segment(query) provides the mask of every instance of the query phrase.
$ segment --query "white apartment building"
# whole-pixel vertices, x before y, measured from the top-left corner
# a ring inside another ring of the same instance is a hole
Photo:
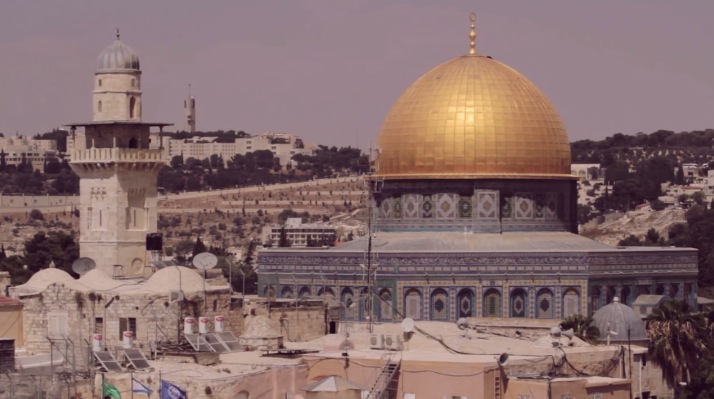
[[[0,152],[5,153],[5,161],[7,165],[19,165],[22,161],[23,157],[33,165],[33,169],[42,169],[44,161],[49,157],[55,157],[57,154],[57,141],[49,139],[45,140],[36,139],[29,137],[17,134],[9,137],[0,137]]]
[[[212,137],[194,136],[188,139],[174,139],[165,137],[163,141],[166,156],[169,160],[175,156],[182,155],[184,159],[193,158],[202,160],[215,154],[221,156],[224,161],[228,161],[235,155],[239,154],[244,155],[249,152],[253,152],[261,150],[270,150],[274,156],[280,159],[280,164],[284,169],[291,160],[293,156],[298,154],[313,155],[315,150],[315,146],[302,144],[302,140],[297,136],[289,134],[281,134],[268,132],[258,136],[235,139],[233,143],[226,143],[214,142]],[[156,146],[160,143],[157,136],[156,139],[152,138],[152,146]]]

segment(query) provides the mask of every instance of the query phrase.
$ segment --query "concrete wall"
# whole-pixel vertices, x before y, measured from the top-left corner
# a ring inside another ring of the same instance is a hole
[[[78,206],[79,202],[79,196],[52,196],[46,195],[42,196],[20,195],[6,195],[0,194],[0,208],[25,208],[29,210],[34,209],[40,209],[43,207]]]

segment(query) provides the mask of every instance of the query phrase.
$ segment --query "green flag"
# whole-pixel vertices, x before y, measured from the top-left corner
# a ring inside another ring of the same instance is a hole
[[[102,385],[102,398],[110,398],[121,399],[121,395],[118,389],[113,385],[107,382],[103,382]]]

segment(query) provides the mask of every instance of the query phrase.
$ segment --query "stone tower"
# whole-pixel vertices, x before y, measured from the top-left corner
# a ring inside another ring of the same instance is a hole
[[[184,107],[185,115],[186,119],[185,130],[190,133],[195,133],[196,129],[196,105],[195,98],[191,95],[190,84],[189,87],[189,94],[186,100],[184,100]]]
[[[117,33],[117,40],[100,54],[93,95],[93,122],[69,124],[74,142],[70,165],[80,178],[80,256],[94,259],[98,268],[113,276],[134,277],[144,275],[148,260],[146,248],[146,234],[157,232],[157,178],[159,170],[163,167],[162,148],[150,149],[150,129],[155,126],[160,129],[171,124],[142,122],[141,117],[141,98],[139,57],[120,40]],[[77,132],[78,127],[83,128],[83,132]]]
[[[135,52],[121,41],[117,31],[116,40],[100,54],[97,71],[95,73],[93,96],[93,121],[141,121],[141,73],[139,59]]]

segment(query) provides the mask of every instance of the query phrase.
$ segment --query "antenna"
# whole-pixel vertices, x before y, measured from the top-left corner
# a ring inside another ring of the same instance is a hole
[[[72,270],[79,275],[82,276],[91,270],[96,269],[96,264],[94,260],[88,257],[81,257],[73,262],[72,266]]]
[[[211,269],[216,266],[218,261],[217,257],[213,254],[209,252],[204,252],[198,254],[193,257],[192,263],[197,269],[206,270]]]
[[[203,252],[198,254],[193,257],[192,264],[198,269],[203,270],[203,277],[204,299],[206,295],[206,288],[207,270],[211,269],[216,266],[218,261],[217,257],[213,254],[209,252]],[[204,300],[204,310],[207,310],[207,302],[209,301]]]

